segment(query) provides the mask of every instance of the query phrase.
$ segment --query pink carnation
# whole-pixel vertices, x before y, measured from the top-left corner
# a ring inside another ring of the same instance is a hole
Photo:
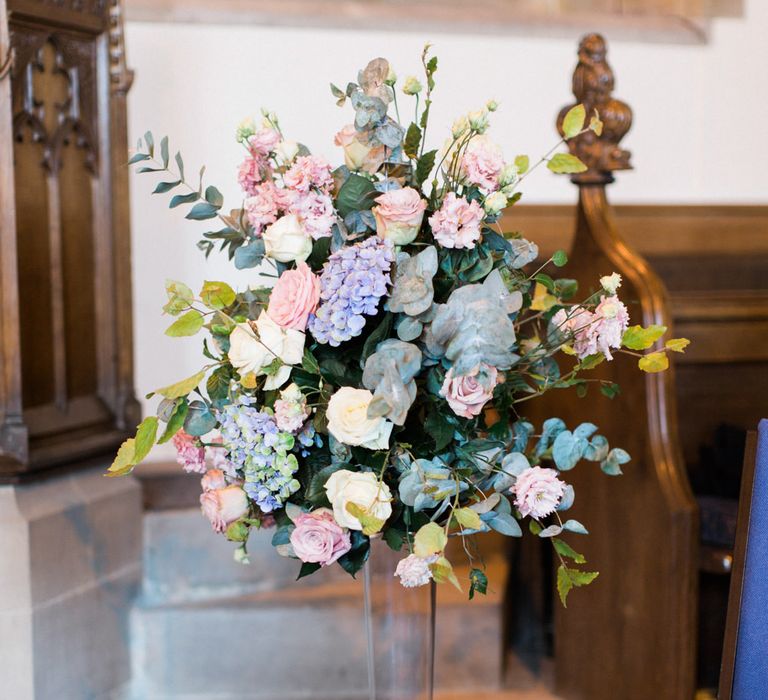
[[[501,379],[495,367],[482,363],[473,368],[466,376],[455,376],[452,367],[447,373],[439,394],[445,397],[449,405],[456,415],[466,418],[472,418],[479,415],[485,405],[492,397],[494,389]]]
[[[195,437],[191,436],[181,429],[174,436],[172,441],[177,453],[177,462],[183,467],[186,472],[205,473],[206,469],[205,460],[205,448],[197,445],[197,441]]]
[[[309,316],[316,310],[320,297],[320,281],[305,262],[299,262],[294,270],[285,270],[278,279],[271,293],[267,313],[271,319],[281,327],[305,331]]]
[[[435,239],[443,246],[447,248],[474,248],[481,233],[480,227],[485,214],[481,206],[475,201],[469,202],[463,197],[458,197],[451,191],[445,198],[440,210],[436,212],[430,217],[429,221]]]
[[[326,194],[311,191],[303,195],[297,196],[291,207],[291,212],[297,215],[301,222],[305,231],[310,234],[313,239],[317,239],[330,236],[332,227],[337,218],[331,197]]]
[[[629,324],[628,310],[616,295],[604,297],[593,313],[582,307],[559,310],[552,319],[552,325],[560,332],[572,338],[574,351],[580,359],[600,352],[609,360],[613,359],[610,350],[620,348],[623,335]]]
[[[268,162],[263,155],[256,153],[250,153],[240,165],[237,178],[240,186],[247,195],[251,196],[255,194],[259,184],[272,174]]]
[[[498,189],[500,172],[504,166],[503,156],[500,148],[484,135],[471,139],[461,159],[461,171],[469,182],[489,191]]]
[[[270,152],[274,151],[276,146],[281,140],[280,134],[275,130],[271,128],[262,128],[251,136],[248,140],[248,144],[251,151],[256,154],[267,156]]]
[[[233,485],[222,488],[204,491],[200,498],[202,512],[209,520],[215,532],[224,533],[229,525],[246,515],[249,509],[248,499],[244,490],[239,485]]]
[[[284,176],[284,181],[286,186],[303,194],[307,193],[312,186],[324,191],[329,191],[333,184],[333,179],[331,175],[331,167],[322,157],[309,155],[298,157],[294,163]]]
[[[332,511],[326,508],[321,508],[312,512],[299,515],[295,520],[295,528],[290,535],[290,542],[297,557],[305,563],[317,563],[323,566],[328,566],[336,561],[351,549],[351,543],[349,533],[339,526],[335,520]]]
[[[515,484],[511,490],[515,495],[515,505],[523,516],[531,516],[536,519],[540,519],[554,512],[564,493],[566,484],[558,479],[558,472],[552,469],[535,466],[524,470],[517,478]]]
[[[290,206],[291,197],[288,191],[279,188],[270,180],[254,186],[250,197],[245,200],[244,207],[249,222],[259,233],[268,225],[275,222],[280,214]]]

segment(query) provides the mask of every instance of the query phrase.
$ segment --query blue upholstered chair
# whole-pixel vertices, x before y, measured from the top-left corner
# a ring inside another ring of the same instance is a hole
[[[747,447],[741,493],[729,602],[719,700],[760,700],[768,698],[768,420],[761,420],[757,435],[750,434]]]

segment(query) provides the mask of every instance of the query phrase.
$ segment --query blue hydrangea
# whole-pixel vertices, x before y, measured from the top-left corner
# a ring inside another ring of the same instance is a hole
[[[373,235],[360,243],[342,248],[331,255],[325,265],[320,278],[320,293],[321,303],[316,313],[310,320],[308,328],[318,342],[335,346],[361,334],[365,325],[365,317],[377,314],[380,299],[387,294],[387,287],[390,282],[390,271],[394,258],[394,251],[390,243]]]
[[[294,435],[279,430],[271,412],[259,410],[251,405],[255,399],[243,396],[236,402],[225,407],[218,415],[224,448],[228,451],[228,460],[241,472],[245,480],[243,487],[249,496],[263,512],[270,512],[282,506],[289,496],[299,490],[300,485],[294,475],[298,468],[297,456],[292,453],[295,443]]]

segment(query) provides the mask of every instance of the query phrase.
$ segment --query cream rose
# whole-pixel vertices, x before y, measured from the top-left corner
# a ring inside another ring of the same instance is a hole
[[[372,209],[376,222],[377,235],[385,240],[389,240],[396,245],[407,245],[415,239],[421,226],[426,207],[426,203],[421,197],[418,191],[409,187],[391,190],[379,196],[376,201],[377,205]]]
[[[233,485],[223,488],[205,491],[200,497],[201,509],[203,513],[210,521],[213,529],[218,533],[224,533],[229,525],[247,514],[249,507],[248,499],[245,491],[239,486]]]
[[[296,215],[289,214],[280,218],[274,223],[267,227],[262,236],[264,241],[266,255],[271,258],[280,262],[304,261],[308,258],[312,251],[313,242],[311,236],[305,231]]]
[[[238,324],[230,336],[230,348],[228,355],[230,362],[242,374],[254,373],[258,375],[276,359],[280,359],[283,364],[275,374],[268,376],[264,389],[277,389],[288,380],[291,370],[291,365],[300,364],[303,356],[305,334],[297,330],[279,326],[264,310],[253,325],[247,322]]]
[[[370,173],[375,173],[381,167],[386,155],[384,146],[380,145],[372,146],[363,142],[361,134],[350,124],[337,133],[334,140],[335,145],[342,147],[347,168],[353,171],[364,170]]]
[[[355,389],[351,387],[341,387],[330,398],[326,412],[329,433],[337,440],[347,445],[360,446],[374,450],[387,448],[393,424],[380,417],[368,418],[368,407],[373,397],[370,391],[363,389]]]
[[[292,163],[298,154],[299,150],[299,145],[296,141],[284,140],[277,144],[276,149],[277,154],[282,158],[284,162],[288,164]]]
[[[330,476],[325,485],[326,494],[333,507],[334,518],[340,526],[355,530],[364,529],[359,520],[350,514],[347,509],[347,504],[355,504],[365,510],[367,514],[385,522],[392,514],[391,500],[392,496],[390,489],[384,482],[379,482],[375,474],[368,472],[363,473],[346,470],[340,470],[335,472]]]

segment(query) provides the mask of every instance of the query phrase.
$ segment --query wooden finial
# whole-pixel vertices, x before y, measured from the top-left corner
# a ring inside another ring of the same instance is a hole
[[[601,136],[589,131],[569,141],[569,150],[586,164],[590,170],[571,177],[575,183],[607,183],[613,181],[612,171],[630,168],[630,152],[619,147],[619,143],[632,125],[632,109],[625,103],[612,97],[614,82],[613,72],[606,60],[607,45],[604,38],[598,34],[588,34],[581,39],[578,52],[579,60],[574,72],[572,85],[576,103],[585,105],[588,119],[597,111],[604,125]],[[573,105],[569,105],[561,110],[556,124],[561,134],[564,116]]]

